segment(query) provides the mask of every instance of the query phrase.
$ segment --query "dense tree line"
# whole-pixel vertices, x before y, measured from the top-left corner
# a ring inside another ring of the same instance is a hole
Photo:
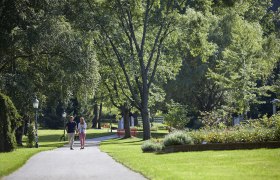
[[[0,86],[1,92],[9,96],[22,116],[32,116],[31,100],[36,94],[40,100],[45,122],[59,122],[63,111],[77,115],[92,114],[93,109],[96,117],[92,126],[96,128],[97,114],[101,115],[103,102],[107,106],[114,106],[127,115],[131,108],[137,109],[142,117],[144,128],[144,139],[150,139],[150,127],[149,112],[159,110],[168,113],[169,102],[181,104],[185,109],[184,116],[192,120],[192,126],[201,119],[205,120],[209,117],[218,117],[222,121],[229,121],[231,117],[241,115],[254,117],[270,112],[264,108],[264,103],[268,102],[273,98],[279,97],[280,21],[278,1],[262,0],[232,1],[222,0],[117,0],[113,1],[105,0],[84,0],[80,1],[72,0],[53,1],[47,0],[3,0],[0,5]],[[97,113],[98,103],[101,110]]]

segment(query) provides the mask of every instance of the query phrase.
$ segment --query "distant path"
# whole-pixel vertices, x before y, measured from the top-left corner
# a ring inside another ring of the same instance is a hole
[[[124,166],[118,163],[105,153],[101,152],[98,147],[98,145],[101,141],[109,139],[116,138],[116,135],[115,135],[91,139],[86,141],[85,149],[80,150],[78,141],[75,141],[74,150],[70,150],[68,146],[49,151],[42,152],[35,155],[29,159],[25,165],[15,172],[10,175],[3,178],[5,180],[23,180],[21,179],[30,180],[64,180],[62,179],[71,180],[88,180],[86,179],[95,180],[144,180],[145,178],[141,174],[133,172]]]

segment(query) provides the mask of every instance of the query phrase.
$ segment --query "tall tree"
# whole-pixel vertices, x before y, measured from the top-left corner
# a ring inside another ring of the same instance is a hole
[[[140,110],[143,121],[143,126],[144,132],[143,139],[150,139],[150,125],[148,113],[149,92],[157,76],[160,75],[164,78],[171,75],[163,72],[176,72],[178,66],[174,65],[177,59],[171,51],[167,49],[167,40],[171,42],[175,40],[176,36],[173,37],[169,36],[175,29],[174,23],[176,22],[177,17],[177,12],[174,8],[174,1],[169,0],[161,1],[152,1],[148,0],[143,2],[141,1],[109,1],[93,2],[88,0],[88,5],[94,16],[94,20],[96,24],[96,28],[99,28],[99,34],[102,38],[102,40],[109,43],[114,54],[115,58],[125,78],[125,82],[131,94],[125,94],[133,106]]]

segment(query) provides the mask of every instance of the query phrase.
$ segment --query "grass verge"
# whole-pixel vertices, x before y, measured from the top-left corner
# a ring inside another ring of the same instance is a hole
[[[141,173],[150,179],[174,179],[178,180],[183,179],[280,179],[280,149],[267,149],[245,150],[213,151],[188,152],[165,154],[143,153],[142,152],[140,147],[143,142],[140,138],[132,138],[130,139],[119,139],[109,140],[101,143],[101,150],[108,153],[115,159],[130,168]]]
[[[16,170],[26,163],[27,160],[32,156],[42,151],[50,150],[63,146],[67,141],[60,141],[60,138],[63,134],[63,130],[40,130],[38,131],[39,139],[39,148],[32,148],[20,147],[15,150],[12,152],[4,153],[0,153],[0,178],[9,174]],[[113,134],[106,129],[88,129],[87,132],[87,138],[93,138],[100,137]],[[25,144],[26,137],[23,138]],[[66,139],[67,140],[67,136]]]

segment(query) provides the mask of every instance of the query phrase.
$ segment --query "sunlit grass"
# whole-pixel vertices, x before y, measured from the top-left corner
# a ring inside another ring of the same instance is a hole
[[[113,158],[130,168],[141,173],[150,179],[177,179],[175,180],[182,179],[280,179],[280,149],[266,149],[244,150],[217,151],[186,152],[166,154],[142,153],[140,146],[144,142],[138,138],[133,138],[131,139],[115,139],[106,141],[101,143],[101,147],[102,151],[109,153]]]

